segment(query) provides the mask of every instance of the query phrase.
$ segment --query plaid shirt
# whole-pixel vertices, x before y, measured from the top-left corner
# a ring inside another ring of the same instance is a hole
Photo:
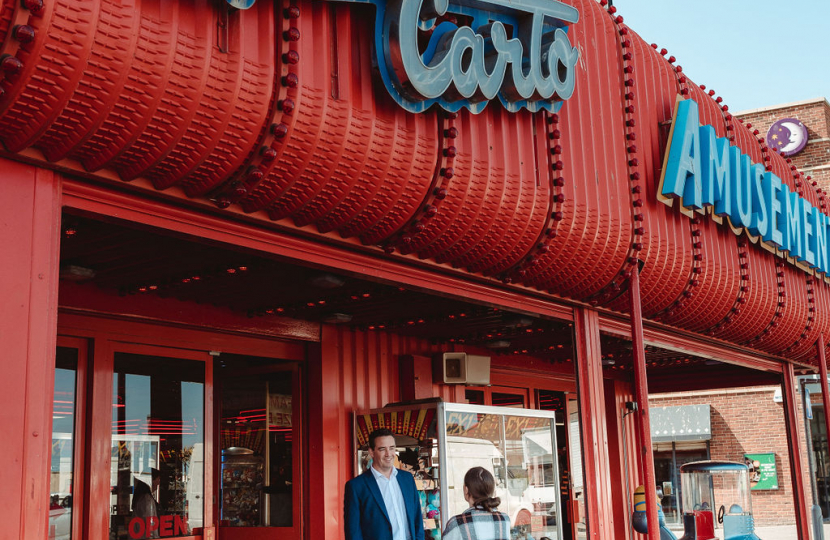
[[[510,521],[507,515],[498,511],[494,512],[487,511],[480,508],[469,508],[462,513],[451,518],[448,522],[442,536],[443,540],[510,540]]]

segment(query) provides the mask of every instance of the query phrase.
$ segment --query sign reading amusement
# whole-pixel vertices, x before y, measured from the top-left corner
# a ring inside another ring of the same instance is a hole
[[[567,24],[579,21],[579,11],[557,0],[340,0],[374,4],[376,8],[374,48],[380,74],[390,94],[402,107],[411,112],[422,112],[434,104],[453,112],[465,107],[475,114],[482,111],[489,101],[497,97],[508,111],[515,112],[524,107],[533,112],[541,110],[556,111],[575,91],[575,66],[580,53],[569,41]]]
[[[726,138],[717,138],[713,126],[699,124],[699,110],[696,102],[687,99],[677,102],[658,194],[660,200],[670,206],[676,198],[685,212],[711,213],[718,222],[725,217],[737,235],[745,231],[753,242],[760,242],[762,246],[790,259],[804,270],[817,275],[828,273],[830,260],[827,241],[830,234],[830,218],[790,188],[777,175],[767,171],[764,165],[755,163],[737,147],[730,144]]]

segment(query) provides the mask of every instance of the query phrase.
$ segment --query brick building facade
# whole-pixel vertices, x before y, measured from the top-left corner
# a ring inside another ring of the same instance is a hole
[[[801,121],[808,130],[808,140],[804,149],[791,157],[793,164],[814,182],[825,191],[830,191],[830,104],[825,97],[809,100],[744,111],[735,115],[759,130],[759,136],[764,137],[772,124],[778,120],[785,118],[795,118]]]
[[[790,479],[790,465],[783,405],[774,401],[777,386],[764,386],[733,389],[662,394],[654,394],[649,397],[649,407],[668,407],[706,404],[710,405],[711,437],[709,447],[711,459],[742,462],[745,453],[775,453],[779,490],[753,490],[752,495],[753,512],[757,526],[793,524],[795,515],[792,486]],[[803,426],[798,426],[797,430],[801,441],[801,448],[806,450],[806,440]],[[805,467],[804,475],[806,485],[809,485],[809,470]],[[806,466],[807,460],[806,451],[802,451],[802,461]],[[800,416],[803,420],[803,412],[799,409]]]

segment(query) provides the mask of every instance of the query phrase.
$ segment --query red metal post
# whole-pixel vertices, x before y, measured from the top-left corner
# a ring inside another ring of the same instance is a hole
[[[800,540],[810,540],[810,525],[808,515],[808,506],[803,484],[804,473],[801,454],[801,447],[799,433],[800,425],[798,418],[796,390],[796,380],[793,365],[787,361],[783,367],[783,391],[785,410],[785,415],[791,472],[798,538]]]
[[[582,424],[583,461],[585,476],[585,491],[588,495],[586,503],[589,540],[614,540],[613,511],[608,449],[603,377],[601,361],[599,321],[596,311],[577,307],[574,314],[578,386],[580,403],[579,413]]]
[[[826,357],[824,335],[819,332],[818,340],[816,345],[817,349],[817,358],[820,370],[821,384],[822,398],[825,414],[824,416],[826,432],[830,434],[830,387],[828,384],[828,375]]]
[[[3,376],[0,380],[0,394],[4,397],[0,417],[0,430],[3,434],[3,465],[0,469],[0,505],[4,510],[4,517],[0,524],[0,539],[40,540],[48,537],[49,481],[58,297],[58,259],[60,239],[60,184],[52,172],[3,160],[2,195],[0,199],[0,294],[3,304],[0,314],[0,342],[3,352]]]
[[[641,450],[642,468],[644,479],[648,535],[648,540],[659,540],[660,536],[658,519],[655,475],[653,457],[648,401],[648,387],[646,367],[639,281],[639,275],[638,271],[633,271],[629,283],[629,291],[631,314],[631,332],[633,348],[633,357],[635,381],[635,395],[639,407],[636,424],[638,431],[638,439],[642,445]]]

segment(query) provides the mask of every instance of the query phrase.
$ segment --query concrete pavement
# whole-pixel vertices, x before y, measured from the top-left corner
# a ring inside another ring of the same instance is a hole
[[[779,526],[757,527],[755,531],[756,535],[762,540],[798,540],[797,530],[795,525],[786,525],[784,526]],[[830,540],[830,524],[824,524],[824,540]],[[683,530],[673,530],[674,534],[679,538],[683,535]],[[719,539],[723,539],[722,530],[716,530],[716,534]],[[820,540],[814,538],[810,540]]]

